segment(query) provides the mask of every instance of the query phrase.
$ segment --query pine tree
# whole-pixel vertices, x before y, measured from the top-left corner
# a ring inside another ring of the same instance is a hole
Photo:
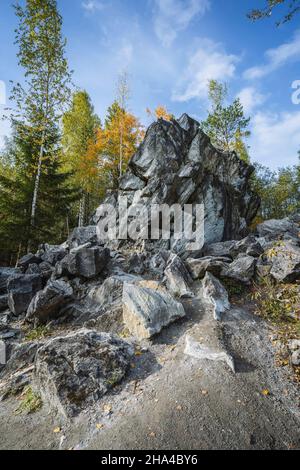
[[[29,240],[33,250],[43,241],[51,243],[57,243],[63,241],[68,234],[66,223],[69,216],[70,205],[77,199],[77,194],[69,183],[70,174],[61,171],[61,163],[59,157],[59,147],[54,156],[53,152],[48,160],[44,159],[44,170],[41,176],[39,191],[39,203],[37,207],[37,222],[33,231],[31,224],[32,197],[34,190],[36,169],[32,157],[38,150],[38,143],[34,140],[24,139],[24,131],[15,129],[6,151],[5,161],[13,159],[13,164],[0,173],[0,228],[1,250],[9,252],[15,260],[18,253],[23,254],[28,247]],[[33,131],[29,134],[32,138]]]
[[[209,97],[212,107],[207,119],[202,122],[201,126],[203,130],[211,139],[214,146],[223,151],[235,151],[241,159],[248,161],[249,159],[247,148],[245,144],[244,139],[250,136],[250,132],[248,129],[250,118],[245,118],[243,107],[239,99],[235,99],[233,103],[227,106],[225,104],[228,94],[227,86],[212,79],[209,83]]]

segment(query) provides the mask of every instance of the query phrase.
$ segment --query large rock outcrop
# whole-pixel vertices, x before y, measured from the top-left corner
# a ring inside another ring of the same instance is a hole
[[[150,126],[140,147],[129,163],[128,170],[121,181],[119,191],[108,196],[105,203],[118,207],[118,201],[121,196],[127,196],[129,204],[129,209],[137,204],[143,204],[147,209],[153,204],[167,204],[171,206],[175,204],[204,204],[205,216],[205,244],[229,240],[240,239],[246,234],[248,225],[255,216],[260,203],[259,198],[250,191],[249,179],[253,171],[252,167],[240,160],[235,153],[223,153],[215,149],[196,121],[185,114],[180,119],[169,122],[160,119]],[[171,239],[164,241],[164,247],[180,253],[184,251],[186,244]],[[103,215],[101,205],[94,216],[93,222],[97,224]]]
[[[65,417],[71,417],[76,415],[86,407],[95,403],[115,385],[123,379],[129,366],[133,353],[133,348],[126,342],[110,334],[84,329],[68,335],[54,338],[50,340],[38,350],[35,361],[35,377],[36,385],[43,399],[54,411],[58,411]]]

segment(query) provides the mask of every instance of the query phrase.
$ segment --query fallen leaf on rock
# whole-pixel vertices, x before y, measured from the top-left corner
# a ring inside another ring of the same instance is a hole
[[[103,407],[103,411],[107,413],[110,413],[112,410],[112,405],[110,404],[104,404]]]

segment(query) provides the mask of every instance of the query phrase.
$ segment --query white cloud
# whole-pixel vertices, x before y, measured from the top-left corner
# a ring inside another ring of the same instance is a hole
[[[252,161],[258,161],[265,165],[275,169],[281,166],[285,166],[292,165],[297,163],[297,153],[300,148],[300,111],[291,113],[286,112],[278,114],[258,112],[252,119],[252,135],[250,143]]]
[[[195,98],[202,99],[207,99],[207,94],[208,82],[212,79],[223,81],[225,81],[234,77],[236,69],[236,64],[240,59],[234,55],[229,55],[224,52],[220,44],[215,43],[209,39],[205,39],[201,41],[201,45],[194,54],[190,57],[186,72],[181,80],[174,89],[172,95],[172,101],[185,102]]]
[[[169,47],[176,38],[179,32],[185,30],[196,15],[204,15],[210,6],[210,0],[154,0],[155,4],[154,15],[154,28],[157,36],[165,47]]]
[[[89,13],[95,13],[95,12],[103,10],[105,7],[105,5],[101,2],[98,0],[86,0],[82,2],[82,6],[85,11]]]
[[[261,105],[267,100],[267,96],[262,94],[259,92],[253,87],[245,87],[239,92],[237,96],[240,100],[243,106],[245,113],[250,113],[256,108]]]
[[[244,74],[244,78],[249,79],[254,79],[261,78],[275,71],[290,61],[300,60],[300,31],[296,31],[292,40],[279,46],[279,47],[267,50],[265,54],[266,58],[266,62],[264,64],[247,69]]]

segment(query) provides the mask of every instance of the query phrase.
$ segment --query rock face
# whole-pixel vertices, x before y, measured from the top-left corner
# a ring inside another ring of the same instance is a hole
[[[35,294],[43,288],[41,275],[24,275],[20,274],[14,276],[9,279],[7,284],[8,292],[8,304],[11,311],[14,315],[19,315],[22,313],[26,312],[29,305]]]
[[[49,341],[37,351],[35,363],[35,377],[36,385],[44,401],[49,404],[52,409],[59,412],[65,417],[72,417],[77,415],[86,407],[95,403],[115,385],[123,379],[129,366],[133,351],[132,347],[124,341],[112,335],[84,329],[67,336],[55,338]]]
[[[147,339],[160,332],[163,328],[176,320],[185,316],[185,312],[183,306],[178,302],[167,292],[154,283],[150,284],[151,288],[125,283],[123,290],[123,316],[124,322],[131,333],[139,339]]]
[[[109,195],[105,202],[117,206],[119,196],[127,196],[130,208],[141,202],[147,209],[152,204],[166,204],[170,206],[174,204],[204,204],[205,210],[205,243],[210,243],[241,238],[247,232],[247,226],[256,214],[260,201],[249,189],[249,179],[253,171],[252,167],[243,162],[233,153],[226,154],[218,151],[212,146],[208,137],[201,131],[197,122],[184,114],[180,119],[169,122],[161,120],[151,125],[146,134],[144,141],[129,163],[128,171],[121,181],[118,193]],[[185,248],[185,242],[179,243],[171,239],[166,241],[165,249],[172,249],[177,252],[183,252]],[[93,222],[98,223],[102,215],[100,207],[96,212]]]
[[[26,318],[28,321],[32,321],[36,324],[45,324],[50,320],[58,316],[60,310],[71,298],[73,294],[73,290],[71,286],[65,282],[60,280],[50,281],[43,291],[38,292],[31,302],[28,308]]]

